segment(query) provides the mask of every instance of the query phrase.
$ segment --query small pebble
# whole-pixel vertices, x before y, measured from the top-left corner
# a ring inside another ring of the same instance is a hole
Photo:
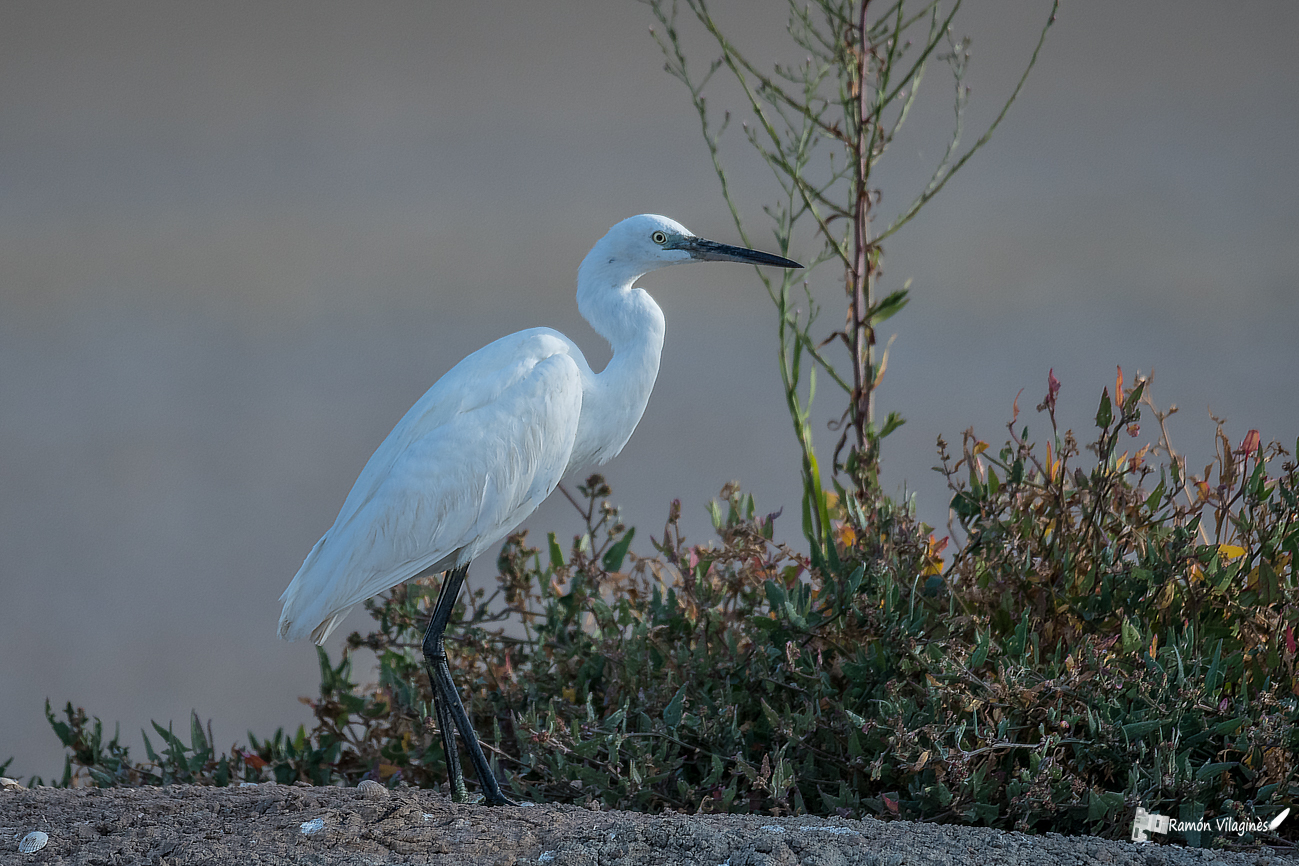
[[[386,799],[389,794],[388,789],[376,781],[367,779],[362,781],[358,785],[358,789],[367,799],[376,800]]]
[[[29,854],[34,853],[44,848],[48,841],[48,835],[40,831],[32,831],[22,838],[18,846],[18,851],[23,854]]]

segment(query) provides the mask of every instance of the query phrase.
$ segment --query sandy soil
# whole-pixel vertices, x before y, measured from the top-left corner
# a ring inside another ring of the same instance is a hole
[[[269,784],[239,788],[176,787],[136,789],[0,789],[0,863],[9,864],[363,864],[541,864],[583,866],[638,864],[729,866],[804,864],[808,866],[902,866],[906,864],[1125,864],[1131,866],[1198,864],[1299,864],[1299,859],[1270,853],[1224,853],[1152,844],[1136,845],[1087,837],[1035,836],[973,828],[894,822],[724,816],[649,815],[592,811],[574,806],[489,807],[458,805],[431,791],[293,787]],[[34,853],[20,853],[20,842],[35,831],[46,834],[48,842]]]

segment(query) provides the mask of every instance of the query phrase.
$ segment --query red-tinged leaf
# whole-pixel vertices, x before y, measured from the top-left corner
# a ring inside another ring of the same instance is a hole
[[[1243,441],[1240,450],[1247,455],[1252,455],[1260,449],[1261,445],[1261,438],[1258,429],[1251,429]]]
[[[1019,412],[1018,405],[1018,398],[1022,395],[1023,389],[1021,389],[1017,394],[1014,400],[1012,410],[1012,421],[1017,420]]]
[[[1053,368],[1050,368],[1048,376],[1048,394],[1045,402],[1050,410],[1054,410],[1058,393],[1060,389],[1060,382],[1054,375]]]
[[[1288,653],[1292,656],[1296,654],[1297,649],[1293,626],[1287,626],[1286,635],[1286,646]]]
[[[1124,389],[1123,391],[1124,378],[1121,366],[1116,366],[1117,372],[1116,378],[1115,399],[1115,404],[1121,408],[1124,404]]]
[[[882,799],[886,807],[895,814],[899,813],[898,801],[889,797],[886,795],[882,795]]]

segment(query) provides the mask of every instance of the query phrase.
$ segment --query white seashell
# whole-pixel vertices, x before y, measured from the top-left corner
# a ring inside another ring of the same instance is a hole
[[[15,779],[7,777],[0,777],[0,789],[23,789],[23,785]]]
[[[301,833],[304,835],[313,835],[323,830],[324,826],[324,821],[320,817],[309,821],[301,823]]]
[[[363,793],[367,799],[378,800],[386,799],[389,794],[388,789],[376,781],[367,779],[362,781],[358,784],[358,790]]]
[[[23,854],[29,854],[34,853],[44,848],[48,841],[48,835],[40,831],[32,831],[22,838],[18,846],[18,851]]]
[[[239,785],[240,788],[253,787],[259,787],[258,783],[254,782],[246,781],[242,781]]]

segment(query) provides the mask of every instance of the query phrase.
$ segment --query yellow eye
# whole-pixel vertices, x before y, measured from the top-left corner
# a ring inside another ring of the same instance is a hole
[[[655,231],[651,236],[652,241],[657,244],[662,245],[666,243],[668,239],[665,233],[661,231]]]

